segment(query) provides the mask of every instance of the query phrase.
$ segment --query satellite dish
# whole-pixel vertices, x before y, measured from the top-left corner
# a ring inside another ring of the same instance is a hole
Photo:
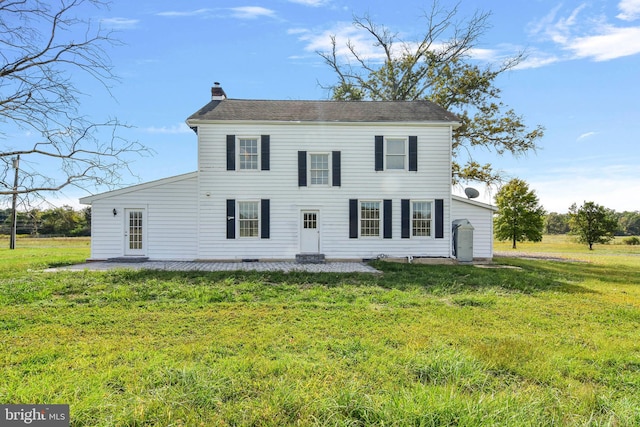
[[[473,199],[479,197],[479,193],[478,190],[475,189],[470,187],[466,187],[464,191],[466,195],[469,199]]]

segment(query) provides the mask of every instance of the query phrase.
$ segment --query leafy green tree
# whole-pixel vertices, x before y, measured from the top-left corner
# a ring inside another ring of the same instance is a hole
[[[623,235],[632,236],[640,236],[640,212],[636,211],[630,212],[626,211],[619,214],[618,218],[619,230]]]
[[[547,214],[545,220],[545,230],[546,234],[565,234],[569,232],[569,218],[567,214],[563,214],[552,212]]]
[[[79,212],[79,219],[80,219],[72,233],[73,236],[90,236],[91,232],[91,207],[86,207]]]
[[[516,242],[529,241],[538,242],[542,240],[542,236],[545,212],[540,204],[537,196],[533,190],[530,190],[528,185],[525,181],[518,179],[513,179],[508,183],[499,189],[495,198],[498,209],[498,213],[494,220],[494,232],[497,239],[502,240],[512,240],[512,249],[516,249]]]
[[[69,206],[64,206],[44,211],[41,216],[42,220],[41,229],[40,228],[42,234],[71,236],[77,235],[86,225],[85,215]]]
[[[374,22],[368,17],[354,17],[354,26],[372,37],[372,47],[377,50],[375,55],[363,55],[351,41],[347,42],[346,59],[338,47],[335,36],[331,37],[332,51],[318,53],[337,76],[337,83],[327,87],[335,100],[430,100],[457,114],[463,124],[454,131],[453,140],[454,161],[452,167],[454,182],[474,180],[488,183],[500,182],[500,174],[489,164],[480,164],[472,158],[470,147],[484,147],[501,155],[507,152],[517,156],[535,149],[537,140],[543,136],[543,127],[528,129],[522,117],[500,101],[500,89],[494,84],[497,77],[522,62],[524,55],[518,54],[497,65],[480,66],[472,62],[470,51],[480,43],[480,38],[489,26],[489,13],[478,12],[466,21],[457,23],[457,6],[447,11],[434,0],[431,10],[423,15],[427,25],[422,38],[415,41],[406,41],[400,38],[400,34]],[[383,61],[371,60],[370,57],[381,57]]]
[[[593,244],[600,243],[606,243],[614,238],[614,234],[618,226],[618,223],[614,211],[599,205],[593,202],[584,202],[583,206],[578,207],[574,202],[569,209],[571,234],[576,235],[579,242],[588,244],[590,250],[593,250]]]

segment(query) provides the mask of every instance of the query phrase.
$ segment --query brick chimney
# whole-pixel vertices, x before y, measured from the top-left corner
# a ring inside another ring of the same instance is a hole
[[[211,88],[212,100],[223,100],[227,98],[226,94],[222,88],[221,87],[219,82],[214,82],[214,86]]]

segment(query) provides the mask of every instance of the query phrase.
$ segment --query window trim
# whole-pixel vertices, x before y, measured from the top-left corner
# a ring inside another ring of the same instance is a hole
[[[376,200],[364,199],[362,200],[358,200],[358,237],[366,239],[383,239],[384,233],[384,204],[383,200]],[[362,207],[363,203],[377,203],[379,216],[377,220],[378,222],[378,235],[363,235],[363,228]]]
[[[316,187],[329,187],[333,186],[333,156],[332,152],[307,152],[307,186]],[[312,183],[312,163],[311,159],[312,155],[323,155],[327,157],[327,183],[317,184]]]
[[[235,170],[243,172],[253,172],[262,170],[262,136],[236,136],[236,142],[235,140],[236,150],[236,162],[237,166]],[[256,157],[255,168],[242,168],[242,160],[241,162],[242,154],[240,148],[240,140],[252,140],[256,141]]]
[[[236,203],[237,220],[236,223],[236,234],[237,238],[242,239],[261,239],[262,215],[262,207],[260,199],[251,199],[249,200],[237,200]],[[246,221],[256,221],[253,219],[250,220],[246,219],[241,219],[241,203],[255,203],[257,208],[257,234],[254,236],[241,236],[241,222]]]
[[[384,166],[384,171],[408,171],[409,155],[409,138],[405,136],[384,136],[383,158]],[[403,160],[403,168],[388,168],[388,157],[391,156],[400,157],[401,155],[388,153],[389,142],[390,140],[397,141],[402,141],[404,148],[404,153],[402,154]]]
[[[409,238],[414,239],[434,239],[435,235],[435,204],[433,199],[410,199],[409,225]],[[418,236],[414,234],[414,203],[428,203],[430,206],[430,216],[429,220],[430,222],[429,235],[423,236]]]

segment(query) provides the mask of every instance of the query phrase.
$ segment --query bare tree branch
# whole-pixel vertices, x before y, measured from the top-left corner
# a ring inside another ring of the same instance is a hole
[[[525,58],[525,52],[520,52],[498,64],[479,65],[471,56],[480,38],[489,27],[490,12],[477,11],[467,19],[458,20],[458,4],[448,10],[434,0],[430,9],[423,14],[426,24],[423,34],[415,41],[402,40],[398,33],[372,21],[368,15],[354,18],[353,26],[371,38],[371,44],[379,55],[366,56],[350,39],[346,44],[348,54],[340,55],[335,36],[331,38],[331,52],[318,52],[337,77],[337,83],[320,87],[330,90],[334,99],[345,100],[411,100],[428,99],[459,115],[462,125],[454,131],[453,152],[454,157],[453,172],[454,180],[480,179],[486,182],[495,182],[500,176],[492,171],[490,165],[480,165],[472,159],[472,147],[484,147],[499,154],[508,153],[520,155],[536,149],[536,142],[543,134],[543,128],[538,126],[528,131],[522,118],[500,102],[500,89],[495,86],[495,80],[502,73],[512,69]],[[458,163],[465,154],[467,158],[463,167]]]
[[[112,35],[90,20],[79,18],[78,13],[89,7],[105,8],[109,3],[101,0],[0,0],[0,122],[16,125],[37,136],[37,142],[26,148],[24,142],[12,147],[0,145],[0,195],[20,194],[26,195],[59,190],[71,186],[85,188],[105,185],[112,186],[121,183],[124,175],[133,175],[129,165],[133,156],[145,155],[151,152],[137,142],[127,140],[120,135],[128,126],[115,119],[95,121],[79,113],[81,92],[73,76],[83,73],[101,84],[107,92],[118,79],[109,60],[108,49],[120,43]],[[18,187],[14,189],[12,159],[20,154],[20,181]]]

